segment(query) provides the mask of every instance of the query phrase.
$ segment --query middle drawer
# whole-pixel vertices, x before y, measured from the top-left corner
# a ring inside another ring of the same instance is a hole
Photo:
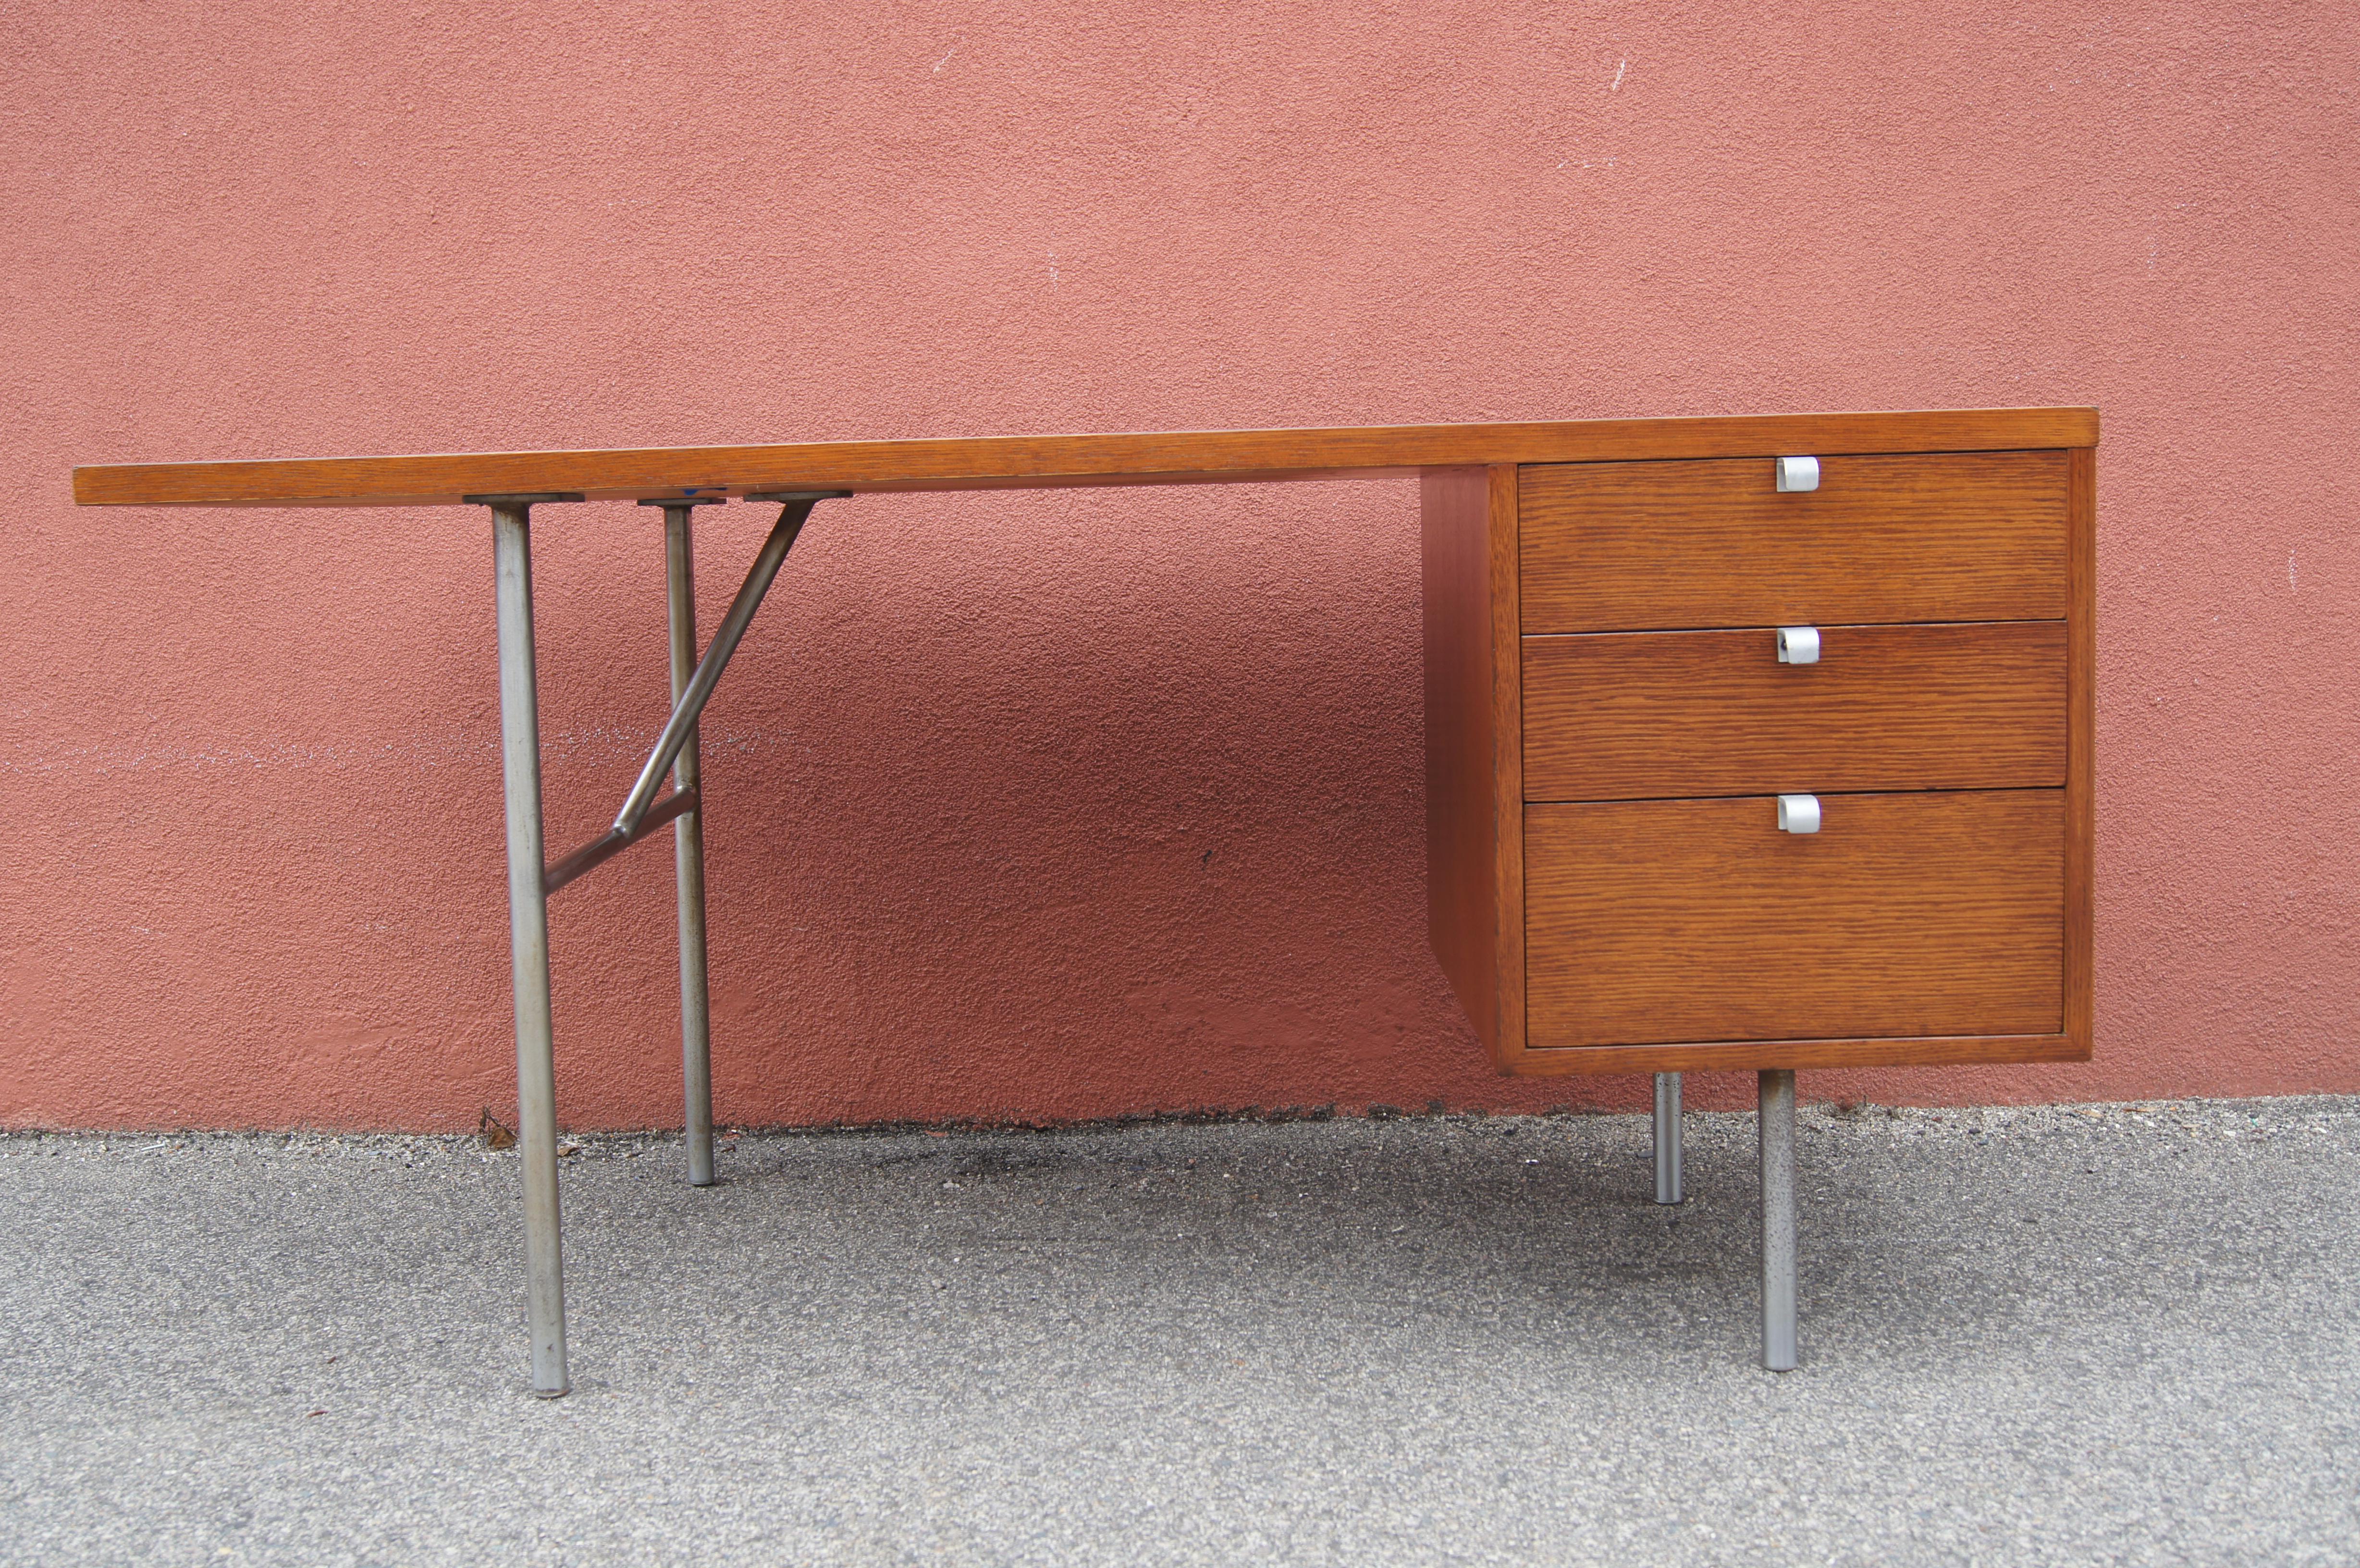
[[[2061,786],[2066,769],[2067,644],[2062,621],[1822,626],[1818,663],[1779,663],[1775,629],[1530,636],[1523,640],[1524,794],[1527,800],[1593,800],[1808,791],[1989,789]]]

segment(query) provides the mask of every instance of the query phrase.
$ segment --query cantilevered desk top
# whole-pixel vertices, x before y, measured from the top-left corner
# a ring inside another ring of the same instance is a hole
[[[468,495],[574,493],[588,500],[635,500],[802,489],[883,492],[1260,482],[1390,476],[1436,468],[1646,460],[1730,458],[1797,452],[1867,452],[2065,448],[2094,445],[2098,423],[2093,408],[1949,410],[1904,416],[1849,414],[979,438],[102,465],[74,470],[74,498],[79,504],[260,506],[451,506]]]

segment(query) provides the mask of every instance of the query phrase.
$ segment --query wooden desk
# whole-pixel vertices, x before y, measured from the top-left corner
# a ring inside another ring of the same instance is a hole
[[[957,440],[126,465],[77,468],[75,499],[89,506],[486,506],[492,511],[534,1391],[567,1391],[547,943],[548,897],[671,821],[678,871],[689,1180],[713,1181],[697,718],[814,506],[853,493],[1422,477],[1430,920],[1434,951],[1498,1068],[1510,1073],[1656,1073],[1657,1200],[1677,1202],[1678,1072],[1753,1069],[1761,1085],[1765,1365],[1795,1365],[1794,1070],[1808,1066],[2085,1060],[2090,1051],[2094,409],[2054,408]],[[529,532],[534,505],[627,500],[665,510],[674,713],[610,831],[553,861],[542,844]],[[698,653],[693,589],[693,508],[735,499],[777,502],[781,516],[710,645]]]

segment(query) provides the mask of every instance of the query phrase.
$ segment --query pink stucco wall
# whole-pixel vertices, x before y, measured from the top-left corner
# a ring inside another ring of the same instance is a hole
[[[66,475],[76,462],[983,433],[2063,403],[2102,406],[2098,1060],[2085,1068],[1808,1075],[1806,1093],[1957,1100],[2360,1090],[2360,48],[2351,10],[2328,5],[1232,5],[377,4],[179,0],[19,8],[0,114],[5,571],[0,571],[0,1120],[11,1125],[458,1127],[512,1098],[487,522],[479,512],[74,511]],[[860,499],[821,512],[709,721],[718,1111],[726,1121],[1086,1116],[1210,1106],[1633,1104],[1638,1084],[1498,1080],[1454,1008],[1424,936],[1415,485]],[[664,712],[660,526],[648,512],[552,507],[537,531],[552,839],[585,837],[612,811]],[[575,1127],[678,1122],[669,852],[631,855],[555,904],[561,1116]],[[708,626],[768,517],[734,507],[704,521]]]

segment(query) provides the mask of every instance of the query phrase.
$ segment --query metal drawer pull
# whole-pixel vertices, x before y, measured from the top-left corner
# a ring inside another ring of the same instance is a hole
[[[1820,639],[1819,630],[1810,626],[1779,627],[1776,633],[1777,659],[1779,662],[1797,665],[1817,663],[1820,656]]]
[[[1793,794],[1777,796],[1777,825],[1780,831],[1801,834],[1815,833],[1819,831],[1821,823],[1820,805],[1816,796],[1808,794]]]
[[[1815,491],[1819,488],[1820,478],[1819,459],[1815,456],[1784,456],[1776,459],[1776,490],[1780,493],[1796,493]]]

